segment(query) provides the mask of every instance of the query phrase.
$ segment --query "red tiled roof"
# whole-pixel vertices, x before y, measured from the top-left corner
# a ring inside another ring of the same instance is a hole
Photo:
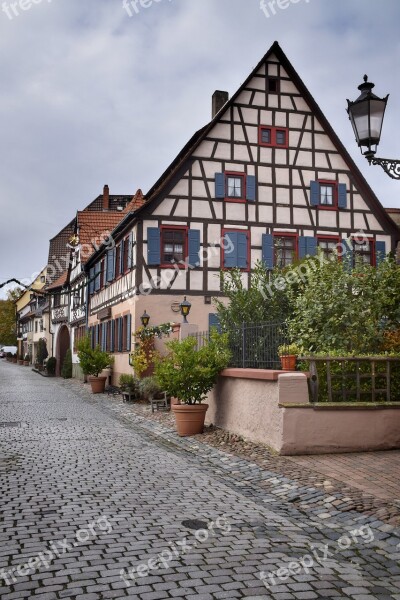
[[[82,211],[77,213],[77,224],[79,235],[79,243],[85,246],[85,251],[81,255],[81,260],[83,264],[87,262],[90,257],[106,238],[120,222],[125,216],[124,212],[102,212]],[[91,253],[89,250],[91,247]]]
[[[67,279],[68,271],[64,271],[62,274],[55,282],[48,286],[47,287],[48,290],[57,288],[62,287],[65,283]]]

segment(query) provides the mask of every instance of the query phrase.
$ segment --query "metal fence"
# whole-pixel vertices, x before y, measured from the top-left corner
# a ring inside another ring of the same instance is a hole
[[[232,355],[230,366],[238,368],[280,369],[281,365],[278,353],[278,347],[289,344],[288,336],[286,327],[284,323],[276,322],[271,323],[244,323],[241,325],[230,329],[225,332],[228,334],[230,348]],[[200,332],[190,335],[197,340],[198,350],[208,342],[210,332]]]

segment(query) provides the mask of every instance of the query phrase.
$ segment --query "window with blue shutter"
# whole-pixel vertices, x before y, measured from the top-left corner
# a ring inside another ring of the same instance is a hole
[[[161,232],[159,228],[151,227],[147,229],[148,249],[148,262],[147,260],[149,266],[159,265],[161,261]]]
[[[309,236],[300,236],[298,243],[298,255],[301,260],[307,256],[315,256],[317,252],[317,238]]]
[[[229,231],[225,231],[224,236],[224,268],[235,268],[246,269],[249,267],[248,246],[248,232]]]
[[[123,239],[120,243],[119,260],[119,274],[123,274],[124,272],[124,249],[125,243]]]
[[[376,266],[378,266],[385,260],[386,254],[386,242],[382,241],[376,241],[375,246],[375,253],[376,257],[375,262]]]
[[[96,348],[99,343],[99,324],[95,325],[95,335],[94,344]]]
[[[310,182],[310,202],[311,206],[318,207],[324,209],[347,209],[347,188],[346,184],[340,184],[336,181],[319,180]]]
[[[192,229],[188,231],[189,262],[190,267],[196,267],[200,266],[200,230],[194,230]]]
[[[119,317],[121,318],[117,319],[118,325],[118,351],[121,352],[123,351],[123,317]]]
[[[257,177],[248,175],[246,181],[246,198],[248,201],[255,202],[256,200],[256,178]]]

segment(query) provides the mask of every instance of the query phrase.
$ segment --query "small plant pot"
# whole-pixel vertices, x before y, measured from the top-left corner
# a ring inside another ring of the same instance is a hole
[[[20,359],[19,358],[18,363],[19,365],[23,365],[24,363],[24,361]]]
[[[93,393],[95,394],[100,393],[104,393],[106,381],[107,377],[103,376],[99,377],[88,376],[88,380],[91,386],[92,392]]]
[[[23,361],[23,365],[25,366],[29,366],[30,362],[29,364],[29,361]]]
[[[282,370],[287,371],[294,371],[296,368],[297,355],[287,355],[285,356],[280,356],[281,366],[282,366]]]
[[[172,404],[171,408],[175,415],[177,430],[179,436],[184,437],[203,433],[206,412],[208,408],[208,404],[197,404],[193,405],[179,404]]]

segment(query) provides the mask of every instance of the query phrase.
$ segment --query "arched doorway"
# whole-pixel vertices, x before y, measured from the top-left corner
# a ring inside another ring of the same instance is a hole
[[[57,339],[56,354],[57,365],[56,368],[56,375],[60,376],[65,357],[67,351],[70,347],[70,334],[67,326],[64,325],[60,328]]]

